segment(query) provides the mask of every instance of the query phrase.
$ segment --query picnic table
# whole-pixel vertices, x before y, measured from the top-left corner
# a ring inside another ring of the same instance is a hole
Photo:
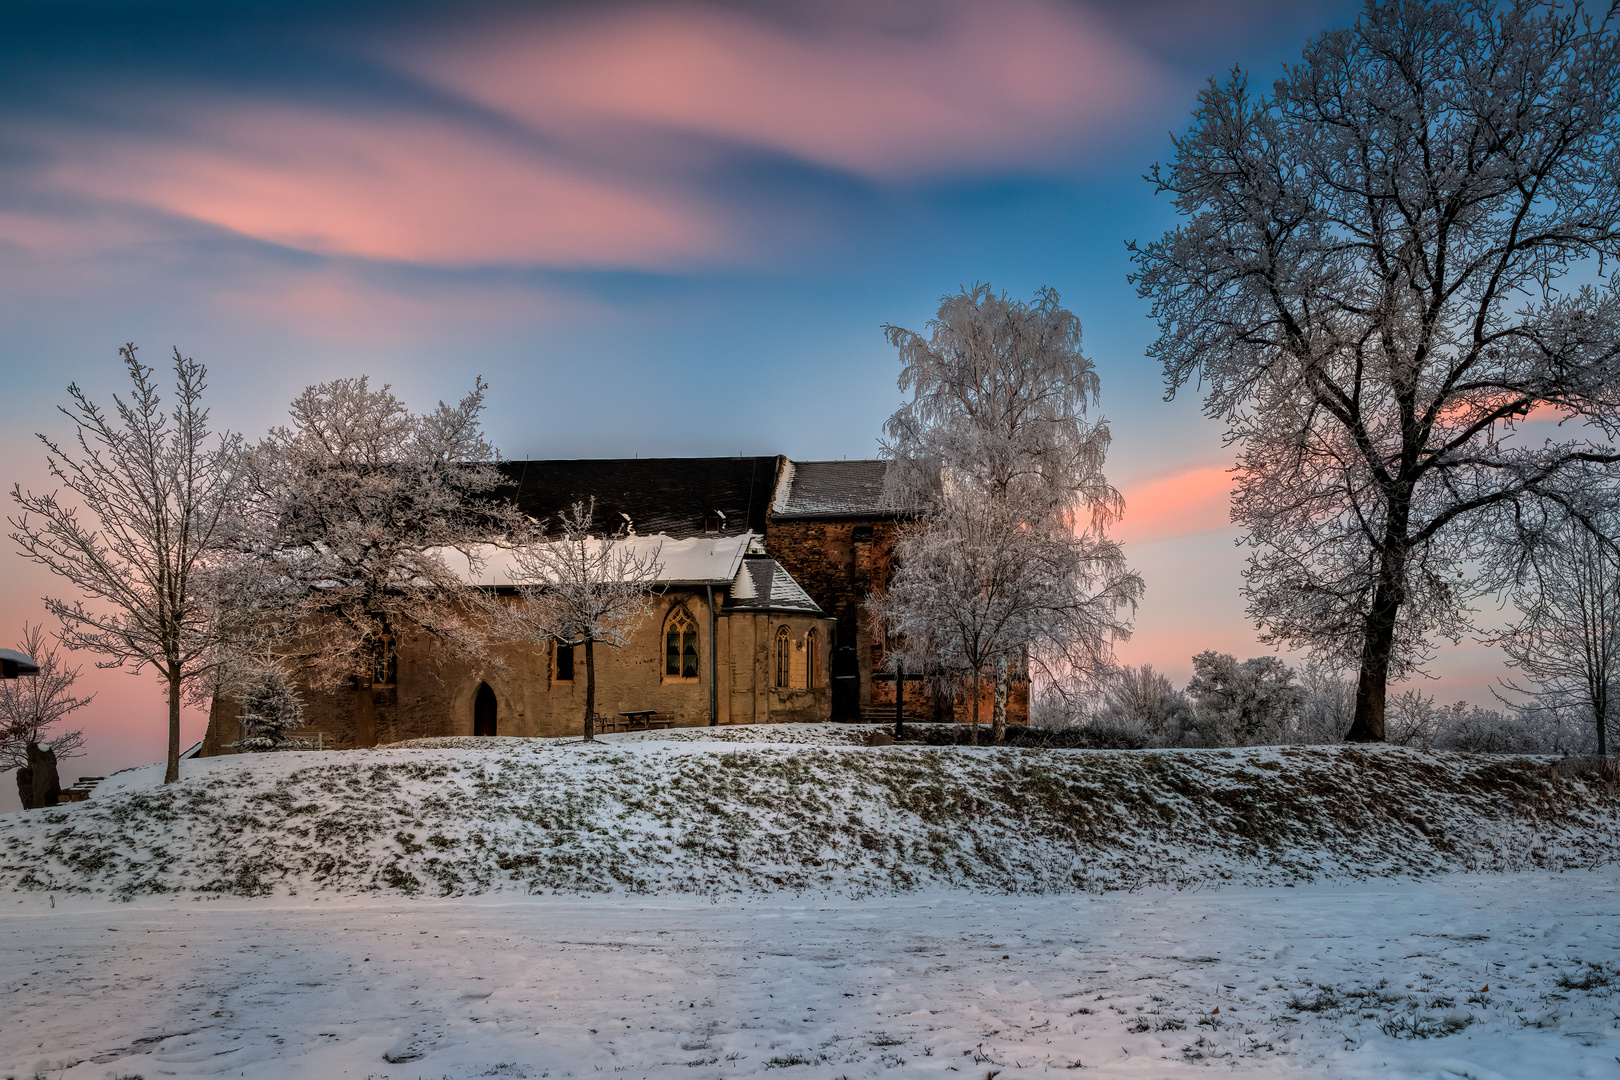
[[[646,730],[653,727],[667,728],[672,722],[671,717],[663,716],[654,709],[620,711],[618,715],[624,718],[624,725],[626,730]]]

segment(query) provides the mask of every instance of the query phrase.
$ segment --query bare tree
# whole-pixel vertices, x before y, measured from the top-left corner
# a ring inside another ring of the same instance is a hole
[[[356,742],[363,746],[376,742],[372,687],[394,662],[394,647],[409,633],[432,638],[437,661],[492,662],[487,646],[495,611],[491,596],[470,588],[448,555],[475,573],[482,567],[482,544],[508,539],[526,528],[512,504],[494,494],[503,482],[479,423],[486,383],[476,381],[474,390],[453,407],[441,402],[433,413],[413,415],[386,385],[375,391],[364,376],[310,386],[291,404],[292,425],[274,429],[249,455],[250,492],[245,507],[244,544],[220,588],[237,608],[254,616],[233,647],[296,668],[314,689],[354,687]]]
[[[172,413],[164,413],[152,370],[138,362],[133,343],[119,349],[134,388],[129,400],[114,397],[114,414],[105,413],[74,384],[67,388],[73,407],[60,409],[76,425],[76,453],[40,434],[52,475],[71,492],[78,505],[54,492],[40,496],[14,485],[11,495],[22,513],[8,519],[22,554],[64,578],[90,602],[45,598],[47,609],[64,624],[59,639],[71,649],[87,649],[107,656],[97,667],[156,668],[168,686],[169,734],[165,783],[178,780],[180,706],[184,689],[216,663],[219,628],[202,580],[229,537],[229,513],[240,495],[239,440],[233,436],[212,437],[202,400],[206,368],[174,351],[176,402]]]
[[[26,625],[17,650],[33,658],[39,667],[38,676],[0,681],[0,769],[27,768],[28,762],[27,745],[49,742],[59,758],[70,756],[83,744],[82,731],[53,732],[49,730],[68,716],[91,703],[95,695],[84,697],[74,695],[72,690],[80,674],[80,668],[66,666],[55,647],[49,643],[43,632],[43,625]]]
[[[1620,54],[1611,24],[1594,25],[1580,5],[1523,0],[1370,0],[1356,26],[1319,35],[1265,97],[1255,94],[1241,71],[1201,92],[1193,126],[1150,179],[1174,195],[1185,225],[1134,251],[1135,281],[1163,331],[1150,352],[1162,362],[1170,396],[1197,374],[1208,414],[1226,421],[1228,439],[1242,446],[1232,514],[1252,548],[1243,595],[1265,639],[1359,665],[1352,740],[1383,739],[1387,683],[1423,665],[1434,635],[1457,640],[1470,624],[1469,600],[1494,584],[1473,573],[1482,511],[1563,496],[1563,482],[1578,465],[1616,461],[1612,445],[1573,438],[1529,445],[1514,438],[1515,424],[1533,409],[1615,435],[1620,392],[1615,293],[1588,287],[1559,291],[1564,275],[1620,253]]]
[[[515,549],[513,579],[522,600],[510,612],[520,634],[532,640],[553,640],[562,646],[584,647],[586,678],[583,730],[585,742],[595,741],[595,690],[594,645],[599,642],[615,648],[624,646],[651,612],[652,590],[662,570],[659,545],[640,549],[626,533],[593,532],[594,499],[576,503],[559,517],[560,535]]]
[[[1005,720],[1005,680],[1025,656],[1053,686],[1097,682],[1111,668],[1113,643],[1130,633],[1120,609],[1134,608],[1143,586],[1105,530],[1123,511],[1123,501],[1102,473],[1110,435],[1106,422],[1089,423],[1083,415],[1099,391],[1094,366],[1080,351],[1080,323],[1049,288],[1025,305],[980,285],[944,299],[926,337],[894,325],[884,327],[904,366],[898,385],[913,398],[887,421],[884,454],[891,459],[885,496],[894,507],[921,517],[902,531],[895,548],[899,568],[885,593],[869,601],[875,624],[896,641],[888,662],[915,670],[960,669],[973,680],[973,741],[977,741],[982,680],[987,670],[998,672],[994,737],[1000,740]]]
[[[1513,625],[1489,640],[1503,649],[1510,665],[1519,669],[1531,686],[1503,679],[1503,688],[1516,699],[1518,711],[1540,712],[1573,708],[1584,714],[1594,733],[1597,755],[1608,755],[1607,733],[1616,705],[1610,698],[1620,676],[1620,562],[1613,541],[1565,514],[1557,514],[1528,541],[1510,595],[1521,616]]]

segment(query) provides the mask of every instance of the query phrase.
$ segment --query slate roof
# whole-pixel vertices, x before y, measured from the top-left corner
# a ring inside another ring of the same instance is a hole
[[[732,582],[726,605],[726,611],[783,612],[797,612],[820,614],[821,610],[799,584],[774,558],[750,557],[743,560]]]
[[[882,460],[844,460],[834,461],[787,462],[773,498],[771,513],[777,518],[868,517],[893,516],[893,511],[884,509],[882,502],[886,462]]]
[[[576,502],[596,497],[596,524],[617,528],[627,515],[635,532],[681,539],[705,536],[705,517],[714,510],[724,515],[718,535],[737,535],[750,531],[763,534],[780,458],[762,457],[535,460],[501,462],[499,467],[513,483],[512,493],[521,511],[537,519],[549,519],[554,524],[559,514]]]

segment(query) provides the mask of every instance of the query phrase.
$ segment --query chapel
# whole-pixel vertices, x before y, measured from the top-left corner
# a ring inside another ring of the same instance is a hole
[[[595,500],[595,523],[620,527],[637,550],[656,550],[661,573],[653,591],[653,613],[622,648],[595,646],[596,716],[611,731],[624,713],[653,713],[660,723],[678,726],[894,719],[896,677],[884,669],[883,646],[868,629],[862,603],[887,584],[899,517],[883,507],[884,460],[792,461],[783,456],[503,461],[510,499],[530,518],[553,519],[576,502]],[[405,635],[382,643],[370,684],[330,693],[306,691],[304,736],[335,750],[440,736],[505,735],[559,737],[583,733],[585,676],[583,651],[551,642],[498,645],[502,665],[467,671],[432,660],[432,640]],[[938,697],[915,675],[901,680],[904,714],[911,719],[968,719],[972,702]],[[201,755],[229,753],[242,736],[233,701],[215,700]],[[511,595],[510,564],[497,553],[467,585]],[[1028,714],[1028,682],[1017,680],[1008,703],[1009,721],[1024,722]]]

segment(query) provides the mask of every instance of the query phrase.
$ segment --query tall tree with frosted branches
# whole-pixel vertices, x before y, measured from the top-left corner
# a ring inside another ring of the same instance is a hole
[[[37,494],[14,485],[11,499],[20,508],[9,535],[24,556],[50,569],[83,595],[80,599],[45,598],[46,608],[63,623],[60,639],[70,648],[102,653],[98,667],[155,668],[167,686],[169,713],[166,783],[178,780],[180,706],[184,690],[218,663],[220,626],[205,583],[211,566],[232,539],[232,513],[241,492],[240,443],[236,436],[211,434],[202,401],[206,370],[174,350],[175,404],[166,413],[151,369],[138,361],[134,344],[119,349],[133,388],[127,399],[115,396],[111,414],[97,405],[75,384],[67,389],[73,405],[59,410],[75,424],[75,450],[40,434],[51,473],[71,495]]]
[[[1185,223],[1151,244],[1132,246],[1136,283],[1163,331],[1150,353],[1162,362],[1169,397],[1196,375],[1207,410],[1241,449],[1231,513],[1252,549],[1242,591],[1265,640],[1359,666],[1352,740],[1382,740],[1388,682],[1423,666],[1436,635],[1457,641],[1471,623],[1470,600],[1499,583],[1476,570],[1500,535],[1489,526],[1498,511],[1547,499],[1573,505],[1571,486],[1585,468],[1617,461],[1611,438],[1620,431],[1620,300],[1610,287],[1564,285],[1620,254],[1620,43],[1610,21],[1593,21],[1582,5],[1521,0],[1370,0],[1356,25],[1317,36],[1265,97],[1240,70],[1200,92],[1193,125],[1150,178],[1173,197]],[[1531,441],[1521,423],[1530,412],[1557,417],[1577,436]]]
[[[594,647],[598,643],[621,648],[651,613],[653,589],[662,570],[659,546],[638,549],[626,534],[593,528],[595,499],[576,503],[559,517],[557,534],[514,549],[512,578],[521,598],[508,614],[521,637],[585,649],[586,682],[583,724],[584,741],[595,741],[595,682]]]
[[[912,396],[886,423],[887,499],[895,508],[917,515],[896,541],[897,570],[885,592],[868,601],[875,624],[896,641],[888,660],[915,670],[957,669],[973,681],[973,740],[977,741],[982,678],[991,671],[997,683],[993,737],[999,740],[1005,724],[1005,682],[1024,657],[1054,686],[1093,685],[1112,665],[1112,644],[1130,633],[1120,612],[1135,605],[1143,586],[1105,530],[1123,510],[1123,501],[1102,473],[1110,434],[1106,422],[1084,419],[1100,388],[1094,368],[1080,350],[1081,324],[1049,287],[1027,305],[979,285],[944,298],[926,336],[890,324],[884,331],[904,364],[898,385]]]
[[[291,403],[292,424],[274,429],[249,453],[241,541],[229,573],[219,579],[224,602],[255,617],[235,620],[241,632],[231,647],[263,667],[294,667],[310,687],[321,689],[355,688],[355,742],[369,746],[377,740],[372,686],[387,679],[392,645],[408,634],[433,639],[435,661],[489,662],[488,640],[497,612],[490,596],[469,587],[462,566],[477,574],[486,542],[507,542],[528,528],[512,504],[496,494],[504,482],[479,422],[487,385],[480,380],[460,402],[415,415],[385,386],[376,389],[362,376],[309,386]]]

